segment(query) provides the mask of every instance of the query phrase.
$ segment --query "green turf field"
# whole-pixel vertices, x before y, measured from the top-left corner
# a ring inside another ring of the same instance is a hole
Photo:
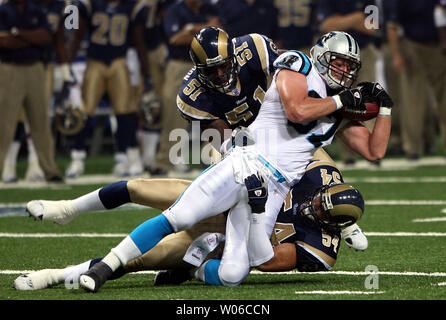
[[[179,286],[153,287],[153,273],[131,274],[117,280],[107,282],[97,294],[86,293],[81,289],[68,289],[63,285],[44,290],[20,292],[12,288],[13,280],[24,271],[48,268],[58,268],[79,263],[91,258],[103,256],[137,225],[159,212],[158,210],[127,207],[119,210],[82,215],[68,225],[62,226],[47,222],[37,222],[26,216],[23,207],[26,202],[33,199],[66,199],[75,197],[98,188],[103,184],[85,185],[66,185],[32,188],[15,188],[3,185],[0,192],[0,300],[168,300],[172,299],[227,300],[375,300],[446,300],[446,167],[441,164],[408,169],[344,170],[344,178],[362,192],[366,200],[366,209],[363,218],[359,223],[369,240],[369,248],[364,252],[357,252],[342,243],[334,271],[314,274],[301,273],[251,274],[241,286],[233,288],[208,286],[196,281],[191,281]],[[98,170],[90,168],[88,173],[107,172],[99,166]],[[107,168],[109,164],[104,160],[103,168]],[[112,234],[104,238],[103,233]]]

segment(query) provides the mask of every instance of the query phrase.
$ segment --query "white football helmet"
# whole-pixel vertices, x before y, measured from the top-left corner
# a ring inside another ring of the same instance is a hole
[[[356,81],[357,75],[361,67],[360,56],[360,49],[358,44],[354,38],[346,32],[336,31],[332,31],[320,37],[315,46],[312,47],[310,52],[311,58],[317,70],[329,87],[333,89],[350,88],[352,84]],[[350,62],[350,70],[346,72],[333,66],[331,62],[337,58],[341,58]],[[337,73],[338,77],[334,76],[333,73]]]

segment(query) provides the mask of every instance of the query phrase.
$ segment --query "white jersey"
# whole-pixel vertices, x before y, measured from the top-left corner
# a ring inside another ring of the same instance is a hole
[[[299,72],[306,76],[308,86],[309,96],[323,98],[327,97],[326,85],[308,57],[303,53],[295,51],[289,51],[278,57],[274,63],[277,69],[270,87],[267,91],[259,113],[256,119],[248,128],[254,139],[256,149],[266,160],[270,164],[281,173],[289,185],[293,185],[299,181],[304,172],[305,167],[312,158],[316,149],[330,144],[342,121],[341,116],[329,115],[307,123],[293,123],[288,119],[281,101],[275,81],[278,72],[284,68]]]

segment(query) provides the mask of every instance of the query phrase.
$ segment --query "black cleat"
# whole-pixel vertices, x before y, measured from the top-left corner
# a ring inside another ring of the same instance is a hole
[[[90,292],[97,292],[102,285],[110,278],[113,273],[112,269],[108,265],[101,261],[100,261],[91,268],[86,272],[80,276],[79,282],[81,287]]]
[[[177,285],[192,279],[191,270],[189,269],[170,269],[172,270],[167,270],[159,271],[156,275],[154,279],[154,286],[167,285]]]

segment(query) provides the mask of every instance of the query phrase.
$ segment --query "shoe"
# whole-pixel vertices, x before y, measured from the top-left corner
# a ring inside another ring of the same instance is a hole
[[[418,161],[420,159],[420,155],[418,154],[410,154],[407,156],[407,160],[410,161]]]
[[[118,177],[124,177],[129,176],[129,169],[128,158],[126,153],[116,153],[115,156],[115,164],[113,170],[113,174]]]
[[[55,176],[53,176],[45,180],[48,182],[53,183],[64,183],[64,179],[61,176],[57,175]]]
[[[3,168],[2,175],[2,181],[6,183],[13,183],[18,181],[16,174],[16,166],[11,164],[7,164],[5,163]]]
[[[168,175],[168,171],[164,169],[160,168],[149,168],[148,170],[151,176],[166,176]]]
[[[191,270],[189,269],[170,269],[172,270],[167,270],[159,271],[156,275],[154,279],[154,286],[167,285],[178,285],[184,282],[192,279]]]
[[[367,249],[368,247],[368,242],[367,238],[360,228],[357,224],[353,224],[352,226],[347,227],[342,230],[341,235],[341,236],[349,247],[353,248],[356,250],[363,251]]]
[[[38,290],[43,289],[59,284],[63,282],[58,280],[58,273],[61,269],[45,269],[42,270],[23,275],[20,276],[14,280],[13,287],[17,290]]]
[[[40,182],[45,181],[45,177],[43,172],[38,163],[39,162],[30,162],[28,165],[28,167],[25,175],[25,179],[26,181],[35,182]]]
[[[104,262],[101,261],[97,263],[86,272],[80,276],[79,282],[81,287],[90,292],[97,292],[102,285],[110,278],[113,273],[112,269]]]
[[[347,159],[345,160],[344,161],[344,165],[349,166],[354,166],[356,163],[356,159]]]
[[[71,153],[71,158],[72,160],[68,168],[66,169],[65,176],[70,179],[74,179],[78,177],[84,173],[85,169],[85,167],[86,151],[82,150],[72,150]]]
[[[49,201],[45,200],[34,200],[27,203],[26,207],[26,211],[33,217],[37,220],[42,220],[51,221],[63,225],[68,223],[75,218],[78,214],[77,208],[75,206],[72,200]]]
[[[129,175],[132,176],[142,175],[144,172],[144,168],[142,160],[139,149],[137,148],[128,148],[127,150],[128,166]]]

